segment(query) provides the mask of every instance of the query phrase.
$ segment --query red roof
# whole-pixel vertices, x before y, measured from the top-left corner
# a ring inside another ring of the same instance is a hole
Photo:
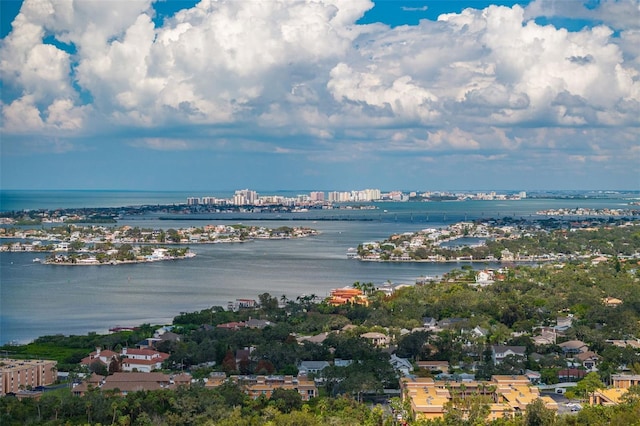
[[[89,356],[86,357],[81,360],[81,364],[89,365],[97,361],[105,364],[101,358],[107,359],[109,363],[110,360],[119,356],[120,355],[110,350],[101,350],[99,355],[97,351],[92,352]]]

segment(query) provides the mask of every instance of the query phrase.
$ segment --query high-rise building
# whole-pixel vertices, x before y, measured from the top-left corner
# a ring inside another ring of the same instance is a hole
[[[247,189],[241,190],[236,190],[233,198],[233,204],[238,205],[251,205],[256,204],[258,199],[258,195],[256,191],[254,191]]]
[[[315,191],[310,193],[310,201],[314,202],[315,201],[320,201],[320,202],[325,200],[325,196],[324,192],[319,191]]]

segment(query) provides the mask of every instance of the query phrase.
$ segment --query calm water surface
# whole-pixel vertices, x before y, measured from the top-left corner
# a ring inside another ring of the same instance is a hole
[[[283,294],[291,298],[304,294],[328,295],[331,289],[350,285],[357,281],[373,282],[414,283],[419,276],[439,276],[459,265],[419,263],[380,263],[360,262],[346,259],[346,250],[364,241],[384,239],[393,233],[412,232],[428,227],[436,227],[467,218],[509,216],[528,216],[543,208],[601,207],[626,208],[624,200],[524,200],[503,202],[419,203],[382,203],[377,211],[316,213],[320,219],[325,215],[353,215],[344,218],[353,220],[313,220],[294,220],[303,216],[288,216],[289,221],[267,220],[250,222],[270,227],[302,225],[319,229],[321,236],[295,240],[260,241],[238,244],[192,245],[191,249],[198,254],[194,259],[146,264],[110,266],[56,266],[33,263],[33,258],[43,254],[27,253],[0,253],[0,344],[12,341],[25,342],[46,334],[84,334],[90,331],[103,332],[113,326],[132,326],[144,323],[170,323],[172,318],[181,312],[225,305],[236,298],[256,298],[265,291],[279,298]],[[118,225],[127,224],[150,228],[174,228],[204,225],[208,223],[236,223],[240,221],[215,221],[160,220],[150,217],[123,220]]]

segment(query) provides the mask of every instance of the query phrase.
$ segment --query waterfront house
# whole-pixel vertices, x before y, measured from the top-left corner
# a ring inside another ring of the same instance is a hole
[[[360,290],[355,288],[347,287],[346,288],[336,289],[331,290],[327,303],[331,305],[336,306],[347,304],[353,304],[368,305],[368,301],[367,296]]]
[[[494,281],[494,271],[492,270],[482,270],[477,273],[475,278],[476,284],[482,286],[492,284]]]

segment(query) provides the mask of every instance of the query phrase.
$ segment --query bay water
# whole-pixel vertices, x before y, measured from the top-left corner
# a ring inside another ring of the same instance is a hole
[[[266,292],[279,299],[283,294],[289,299],[312,294],[325,298],[332,289],[351,285],[357,281],[381,284],[388,282],[413,284],[420,276],[440,276],[461,264],[359,262],[345,258],[347,249],[366,241],[381,240],[394,233],[412,232],[429,227],[439,227],[465,219],[511,216],[534,216],[537,210],[552,208],[629,208],[628,203],[623,199],[552,200],[528,200],[516,201],[477,201],[430,203],[376,203],[376,210],[320,211],[280,215],[212,215],[193,220],[177,218],[162,220],[156,216],[124,218],[116,224],[165,229],[242,222],[275,228],[281,226],[306,226],[320,230],[320,235],[303,239],[275,240],[189,246],[198,255],[192,259],[141,264],[86,266],[46,265],[32,262],[38,253],[0,253],[0,344],[11,342],[23,343],[45,334],[84,334],[91,331],[102,332],[117,326],[134,326],[144,323],[167,324],[179,313],[226,305],[238,298],[257,299],[259,294]],[[3,210],[67,207],[92,206],[119,206],[149,204],[165,204],[172,198],[179,204],[185,194],[148,194],[144,203],[130,192],[112,193],[108,196],[57,200],[51,194],[39,204],[37,197],[29,201],[27,195],[20,195],[18,203],[3,196]],[[487,267],[483,264],[474,264],[475,269]]]

